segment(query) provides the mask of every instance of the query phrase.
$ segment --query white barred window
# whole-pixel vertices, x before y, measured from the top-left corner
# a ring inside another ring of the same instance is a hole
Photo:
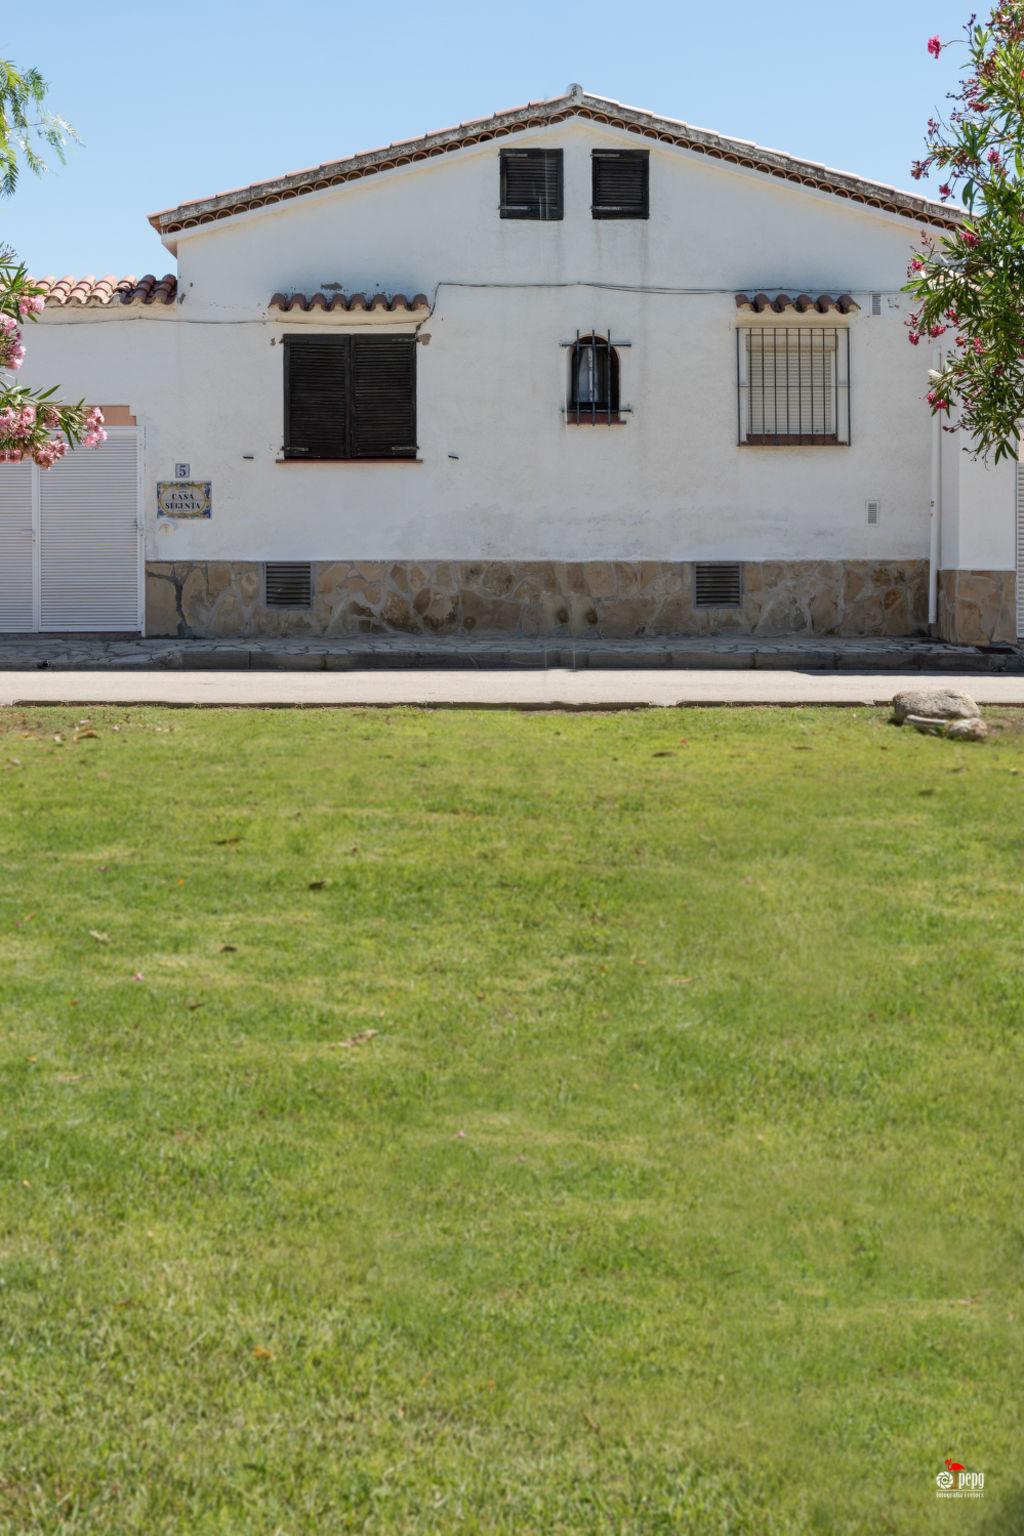
[[[815,325],[769,326],[742,327],[738,332],[738,423],[740,443],[755,446],[801,446],[849,444],[850,440],[849,337],[848,329]]]

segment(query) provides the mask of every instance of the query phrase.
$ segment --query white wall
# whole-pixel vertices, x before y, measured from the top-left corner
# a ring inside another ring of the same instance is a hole
[[[945,434],[942,461],[942,538],[939,567],[973,570],[1002,570],[1014,568],[1016,560],[1015,525],[1016,463],[1003,460],[998,466],[972,457],[961,434]]]
[[[900,288],[916,226],[909,221],[598,125],[576,122],[523,133],[517,142],[561,145],[565,151],[565,218],[550,225],[498,217],[498,154],[504,140],[243,215],[178,237],[181,303],[169,310],[49,311],[32,333],[25,377],[95,401],[129,402],[146,431],[147,556],[151,559],[367,558],[688,559],[924,558],[928,549],[929,433],[926,349],[907,346]],[[345,329],[352,316],[269,316],[265,307],[275,289],[315,291],[332,282],[349,290],[425,291],[437,304],[428,318],[362,321],[419,331],[418,433],[421,464],[277,464],[282,435],[282,336],[291,329]],[[736,441],[736,329],[735,289],[852,290],[863,309],[851,318],[852,447],[739,448]],[[564,425],[566,353],[559,343],[594,328],[633,343],[621,353],[621,396],[635,410],[622,428],[575,428]],[[590,215],[590,147],[608,143],[651,148],[651,220],[595,222]],[[155,485],[182,459],[213,486],[213,519],[207,523],[155,522]],[[867,499],[883,503],[879,526],[866,525]],[[870,292],[883,292],[882,315],[870,315]]]

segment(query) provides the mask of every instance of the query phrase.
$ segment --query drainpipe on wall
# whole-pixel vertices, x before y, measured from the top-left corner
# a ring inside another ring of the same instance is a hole
[[[935,412],[932,417],[931,463],[930,474],[930,530],[928,586],[928,622],[930,630],[937,622],[938,570],[940,555],[941,489],[941,413]],[[941,349],[936,348],[933,357],[933,367],[937,373],[941,368],[942,362]]]

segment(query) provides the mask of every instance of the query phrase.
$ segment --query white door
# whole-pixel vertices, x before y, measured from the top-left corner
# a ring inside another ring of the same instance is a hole
[[[0,631],[27,630],[76,632],[140,631],[142,584],[138,432],[132,427],[108,428],[108,440],[97,449],[79,449],[45,472],[32,465],[0,466]],[[18,484],[7,489],[8,476],[16,477]],[[11,559],[2,558],[10,544]]]
[[[1016,470],[1016,563],[1017,635],[1018,639],[1024,639],[1024,464],[1018,462]]]
[[[37,472],[32,463],[0,464],[0,633],[30,631],[35,628],[34,573],[34,476]]]

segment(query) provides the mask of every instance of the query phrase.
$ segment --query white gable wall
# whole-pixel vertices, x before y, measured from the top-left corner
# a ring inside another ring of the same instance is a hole
[[[293,288],[313,293],[325,283],[341,283],[349,290],[431,292],[439,281],[553,283],[585,280],[635,285],[735,289],[754,287],[897,289],[903,284],[915,223],[738,166],[593,123],[579,121],[548,125],[229,218],[175,235],[182,287],[191,306],[261,308],[276,289]],[[498,156],[502,147],[560,147],[564,149],[565,205],[564,220],[542,223],[499,218]],[[591,219],[590,150],[595,147],[644,148],[651,152],[649,221]]]

